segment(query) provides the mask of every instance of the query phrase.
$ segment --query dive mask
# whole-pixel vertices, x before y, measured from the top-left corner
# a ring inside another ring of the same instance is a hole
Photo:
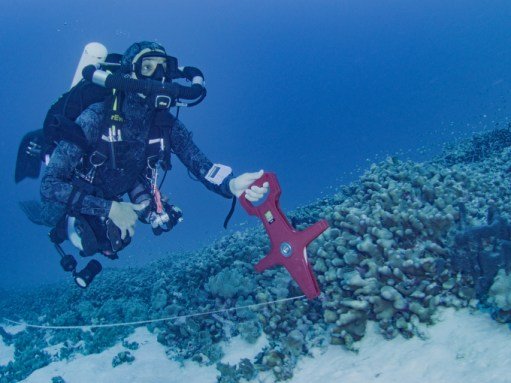
[[[160,81],[166,77],[167,69],[167,61],[166,57],[144,57],[141,61],[138,69],[136,75],[140,78],[149,78]]]

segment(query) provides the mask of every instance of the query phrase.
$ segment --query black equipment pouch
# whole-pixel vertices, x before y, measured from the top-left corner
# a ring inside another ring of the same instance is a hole
[[[73,121],[61,114],[54,114],[44,128],[44,137],[54,143],[57,143],[61,140],[67,141],[76,145],[84,152],[89,152],[91,148],[81,127]]]

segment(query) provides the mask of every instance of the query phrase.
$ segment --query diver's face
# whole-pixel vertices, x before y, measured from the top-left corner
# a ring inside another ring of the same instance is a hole
[[[162,57],[144,57],[142,60],[140,70],[140,74],[145,77],[152,77],[159,65],[160,65],[164,72],[166,71],[167,67],[166,58]]]

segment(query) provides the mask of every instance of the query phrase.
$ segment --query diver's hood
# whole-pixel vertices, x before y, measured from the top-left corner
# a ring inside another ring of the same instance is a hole
[[[155,42],[144,41],[142,42],[134,43],[126,50],[122,58],[121,63],[121,70],[123,73],[130,74],[134,72],[137,64],[143,57],[151,56],[154,57],[167,57],[167,55],[164,47],[159,44]]]

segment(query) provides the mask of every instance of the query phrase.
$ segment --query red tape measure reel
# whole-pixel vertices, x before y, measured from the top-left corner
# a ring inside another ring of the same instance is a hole
[[[269,194],[262,204],[255,206],[245,198],[245,192],[240,197],[240,202],[249,215],[257,216],[262,222],[270,238],[271,246],[270,252],[256,264],[255,269],[260,272],[277,265],[284,266],[299,286],[308,299],[313,299],[322,294],[308,259],[306,246],[329,227],[327,220],[322,220],[302,231],[295,230],[289,223],[287,218],[281,210],[279,204],[281,189],[275,173],[267,172],[252,184],[261,187],[265,181],[269,183]]]

